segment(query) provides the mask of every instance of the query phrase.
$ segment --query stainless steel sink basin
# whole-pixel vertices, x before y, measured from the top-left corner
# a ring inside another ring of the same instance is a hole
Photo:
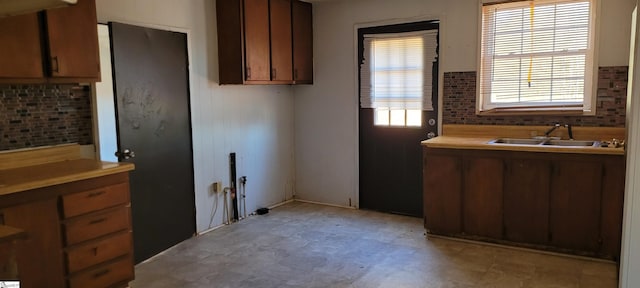
[[[539,145],[546,141],[547,140],[541,139],[537,139],[517,138],[498,138],[488,142],[488,144],[499,144],[520,145]]]
[[[585,140],[551,140],[544,142],[543,145],[560,146],[564,146],[583,147],[590,147],[588,146],[599,147],[600,143],[597,141]]]
[[[556,139],[536,138],[532,139],[526,138],[497,138],[488,142],[488,144],[499,145],[535,145],[552,146],[575,147],[599,147],[600,143],[598,141],[588,140],[560,140]]]

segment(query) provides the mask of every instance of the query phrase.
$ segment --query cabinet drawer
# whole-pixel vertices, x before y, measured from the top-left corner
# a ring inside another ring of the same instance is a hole
[[[66,252],[68,268],[69,273],[73,273],[108,260],[130,253],[132,249],[131,244],[131,233],[129,232],[120,234],[71,249]]]
[[[129,203],[129,190],[128,183],[121,183],[118,184],[88,191],[66,195],[62,197],[63,214],[65,218],[71,217],[126,203]]]
[[[82,288],[89,287],[96,288],[109,287],[118,283],[133,280],[134,272],[132,257],[126,255],[122,260],[90,270],[74,276],[69,279],[69,288]]]
[[[64,224],[65,237],[67,245],[71,245],[112,233],[129,229],[129,215],[130,207],[123,207],[104,213],[91,214],[69,222]]]

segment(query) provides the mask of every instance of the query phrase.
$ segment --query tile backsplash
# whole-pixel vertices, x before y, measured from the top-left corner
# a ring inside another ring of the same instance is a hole
[[[542,115],[530,116],[526,115],[512,116],[476,116],[476,72],[445,72],[444,74],[443,124],[504,125],[550,125],[556,122],[580,126],[621,127],[625,127],[628,66],[617,66],[615,67],[600,67],[598,73],[597,107],[595,116],[556,116]]]
[[[73,85],[66,84],[62,85],[47,84],[25,85],[2,85],[0,87],[0,150],[8,150],[70,143],[89,144],[93,143],[92,128],[92,110],[90,101],[91,91],[89,86]]]

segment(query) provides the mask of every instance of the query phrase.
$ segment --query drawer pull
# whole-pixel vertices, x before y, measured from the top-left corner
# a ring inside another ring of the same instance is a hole
[[[95,247],[93,248],[94,256],[96,256],[98,255],[98,247]]]
[[[89,225],[92,225],[100,223],[106,221],[106,218],[102,218],[94,220],[93,220],[89,222]]]
[[[87,195],[87,198],[91,198],[94,197],[99,196],[106,193],[105,191],[95,191],[97,192],[92,192]]]
[[[93,278],[98,278],[103,276],[109,273],[110,271],[110,269],[106,269],[102,270],[94,274],[93,273]]]

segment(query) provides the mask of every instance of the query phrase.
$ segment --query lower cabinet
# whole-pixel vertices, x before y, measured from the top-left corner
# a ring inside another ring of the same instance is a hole
[[[423,183],[424,187],[424,192],[423,199],[424,203],[425,227],[434,233],[443,234],[458,234],[462,232],[461,192],[462,188],[461,161],[458,157],[452,157],[436,155],[431,155],[428,157],[424,157]]]
[[[504,239],[511,241],[534,244],[544,244],[548,242],[549,234],[549,201],[550,167],[549,161],[544,160],[522,159],[514,159],[510,160],[505,160],[506,166],[504,181],[504,193],[503,197],[504,205]]]
[[[27,234],[25,239],[20,241],[16,245],[16,260],[18,276],[20,283],[20,287],[32,288],[43,287],[65,287],[65,271],[63,265],[63,256],[61,252],[60,234],[57,204],[57,199],[52,198],[31,202],[2,209],[5,224],[24,230]]]
[[[126,287],[134,277],[133,252],[130,211],[130,197],[127,173],[116,174],[28,191],[22,192],[27,199],[42,199],[1,209],[6,224],[27,231],[27,239],[20,241],[17,248],[16,259],[21,287],[90,287],[94,288],[107,287]]]
[[[599,251],[601,242],[600,237],[601,199],[603,162],[574,160],[565,162],[557,161],[553,163],[550,190],[550,243],[554,246],[573,249],[579,251]]]
[[[444,149],[428,148],[424,147],[424,201],[425,227],[428,233],[502,243],[595,257],[618,260],[620,250],[625,168],[624,155],[592,155],[582,154]]]
[[[502,228],[503,203],[502,199],[503,183],[503,164],[502,160],[494,158],[472,157],[464,158],[462,204],[462,209],[464,233],[471,235],[494,238],[502,237]]]

